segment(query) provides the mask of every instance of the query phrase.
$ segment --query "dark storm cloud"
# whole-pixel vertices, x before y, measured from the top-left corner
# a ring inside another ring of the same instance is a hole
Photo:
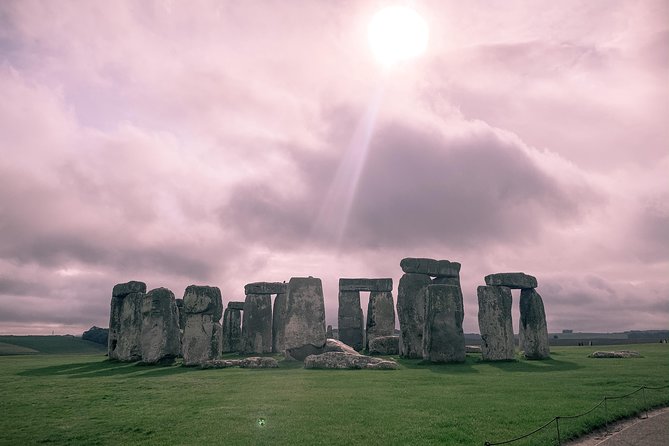
[[[482,243],[524,243],[530,241],[540,233],[547,219],[553,222],[569,221],[579,217],[582,206],[596,198],[592,191],[579,187],[569,189],[541,169],[516,142],[499,137],[492,129],[479,130],[465,137],[445,137],[434,131],[422,131],[402,123],[388,123],[381,126],[373,138],[368,158],[356,191],[344,243],[363,248],[378,247],[405,247],[435,242],[443,242],[455,247],[464,247]],[[287,247],[305,240],[323,203],[332,173],[337,167],[329,151],[319,160],[310,159],[305,165],[297,158],[303,194],[283,198],[266,183],[240,186],[234,194],[234,198],[223,211],[224,220],[247,238],[274,246]],[[345,141],[333,141],[333,147],[345,146]],[[345,112],[341,121],[350,122]]]

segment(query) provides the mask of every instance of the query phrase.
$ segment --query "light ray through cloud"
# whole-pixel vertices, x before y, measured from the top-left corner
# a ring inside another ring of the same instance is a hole
[[[339,249],[346,230],[352,206],[369,150],[370,141],[373,135],[378,112],[383,99],[386,84],[385,77],[378,84],[365,112],[360,118],[325,198],[318,216],[314,223],[311,233],[311,239],[333,244]]]

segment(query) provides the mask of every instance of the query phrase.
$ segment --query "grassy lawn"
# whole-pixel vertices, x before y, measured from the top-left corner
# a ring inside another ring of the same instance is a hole
[[[300,364],[282,363],[280,369],[255,370],[241,369],[202,370],[179,367],[151,367],[108,362],[103,355],[25,355],[0,357],[0,444],[147,444],[388,445],[424,444],[474,445],[510,439],[544,424],[557,415],[572,415],[588,410],[606,396],[628,393],[641,385],[658,386],[669,384],[669,345],[649,344],[622,347],[641,351],[643,358],[623,359],[588,359],[594,347],[554,347],[551,360],[539,362],[521,361],[496,364],[481,363],[476,355],[470,355],[464,365],[423,365],[418,361],[400,360],[401,371],[334,371],[302,369]],[[602,408],[576,421],[561,420],[562,439],[604,421]],[[607,402],[610,416],[630,415],[645,405],[641,391],[632,398]],[[648,405],[669,405],[669,388],[644,394]],[[552,444],[553,429],[541,435],[521,444]]]
[[[0,336],[0,356],[22,354],[55,354],[59,355],[64,354],[105,354],[107,349],[106,346],[83,340],[79,337],[67,336]]]

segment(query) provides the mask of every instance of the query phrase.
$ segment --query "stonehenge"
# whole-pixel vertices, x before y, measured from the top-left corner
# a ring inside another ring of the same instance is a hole
[[[356,367],[358,361],[342,355],[357,355],[365,349],[366,354],[392,355],[438,363],[464,362],[468,352],[463,331],[464,305],[460,279],[460,262],[425,258],[405,258],[399,263],[403,272],[397,288],[397,303],[393,299],[393,280],[389,278],[339,278],[337,326],[325,325],[325,302],[321,280],[313,277],[292,277],[289,282],[256,282],[245,284],[245,301],[229,301],[224,312],[221,292],[217,287],[189,285],[180,300],[168,288],[157,288],[147,292],[146,284],[136,280],[113,286],[110,308],[108,355],[110,359],[122,361],[141,361],[148,364],[171,363],[181,355],[185,366],[208,364],[212,368],[224,368],[238,360],[220,357],[222,353],[254,354],[283,353],[287,359],[303,361],[313,356],[342,360],[344,365],[320,365],[326,367]],[[485,275],[485,284],[477,288],[479,326],[481,337],[480,353],[484,361],[514,360],[515,355],[512,313],[512,289],[520,289],[519,346],[525,359],[544,359],[550,356],[545,310],[542,298],[536,290],[538,279],[521,271]],[[365,321],[360,300],[361,292],[370,292]],[[395,310],[399,324],[399,337],[395,327]],[[338,353],[323,357],[327,353]]]
[[[519,342],[520,349],[526,359],[546,359],[550,356],[545,312],[542,298],[535,289],[538,285],[537,278],[522,272],[511,272],[487,275],[484,279],[487,286],[479,286],[477,290],[479,305],[479,327],[482,339],[482,359],[490,361],[509,360],[514,358],[511,306],[512,302],[511,289],[520,289],[520,309]]]
[[[190,285],[186,288],[184,296],[185,327],[184,329],[182,351],[184,365],[198,365],[206,361],[219,358],[222,350],[222,328],[219,322],[222,316],[222,299],[220,290],[216,287]]]

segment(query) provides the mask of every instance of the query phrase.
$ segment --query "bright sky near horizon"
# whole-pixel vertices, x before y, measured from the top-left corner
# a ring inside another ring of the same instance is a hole
[[[421,56],[383,68],[368,43],[370,21],[387,2],[133,1],[0,1],[0,334],[79,333],[92,325],[107,326],[113,284],[142,279],[150,288],[169,287],[179,298],[188,284],[220,286],[225,301],[242,300],[244,283],[311,275],[323,279],[328,324],[336,325],[338,277],[392,277],[397,288],[401,257],[430,257],[461,262],[466,332],[478,332],[476,288],[490,272],[522,271],[537,276],[550,331],[615,331],[669,327],[669,125],[669,1],[575,0],[560,1],[411,1],[429,28],[429,42]],[[336,222],[337,238],[327,231]]]

